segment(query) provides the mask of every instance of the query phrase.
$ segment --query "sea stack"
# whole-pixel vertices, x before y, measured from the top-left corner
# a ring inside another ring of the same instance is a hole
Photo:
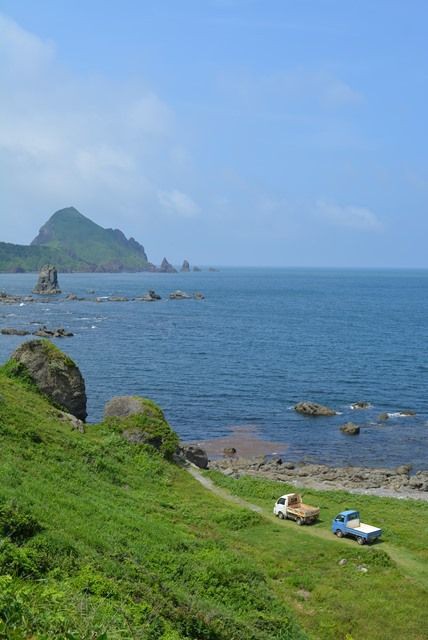
[[[159,272],[164,273],[177,273],[177,270],[170,264],[166,258],[164,258],[160,266],[159,271]]]
[[[190,265],[188,260],[184,260],[182,266],[180,270],[182,272],[190,272]]]
[[[61,292],[58,281],[57,270],[55,266],[49,264],[42,267],[39,274],[38,281],[34,289],[33,288],[33,293],[37,294],[48,295],[60,294]]]

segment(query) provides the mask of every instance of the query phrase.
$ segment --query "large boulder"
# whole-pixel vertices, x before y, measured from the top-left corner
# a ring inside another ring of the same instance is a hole
[[[17,376],[29,377],[39,390],[51,400],[55,405],[83,421],[85,420],[87,415],[86,408],[87,401],[84,380],[79,369],[72,359],[47,340],[33,340],[23,343],[12,355],[11,360],[15,365],[15,372]]]
[[[304,415],[313,416],[332,416],[336,415],[336,411],[328,407],[312,402],[305,401],[299,403],[294,406],[295,411]]]
[[[192,445],[182,445],[179,451],[182,456],[188,461],[192,463],[199,468],[206,469],[208,466],[209,461],[208,456],[205,450],[198,446]]]
[[[104,410],[105,423],[114,430],[120,433],[122,437],[130,443],[138,445],[149,445],[159,451],[167,458],[172,458],[178,446],[178,437],[168,424],[161,409],[153,401],[137,396],[118,396],[106,403]]]
[[[51,295],[62,293],[59,287],[57,272],[55,266],[51,265],[46,265],[41,268],[39,275],[38,282],[32,292],[36,294]]]

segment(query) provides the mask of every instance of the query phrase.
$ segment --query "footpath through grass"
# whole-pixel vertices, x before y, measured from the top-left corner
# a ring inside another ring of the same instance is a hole
[[[397,638],[422,639],[428,637],[428,621],[425,609],[428,596],[428,504],[424,502],[350,494],[343,491],[302,490],[305,502],[321,507],[321,517],[316,525],[299,527],[292,521],[280,521],[272,516],[273,503],[282,494],[296,491],[295,487],[283,483],[246,476],[235,479],[210,471],[207,476],[219,487],[242,499],[260,507],[267,520],[276,522],[264,532],[263,540],[259,539],[254,529],[242,532],[242,539],[264,557],[265,566],[276,567],[272,571],[277,587],[286,604],[299,613],[299,620],[313,638],[345,638],[349,640],[361,637],[380,640]],[[336,514],[345,508],[359,509],[363,521],[383,528],[383,537],[376,545],[360,547],[351,539],[337,539],[330,531],[331,521]],[[338,564],[341,559],[348,561],[343,565]]]
[[[360,508],[365,519],[385,528],[385,541],[403,555],[395,559],[379,545],[372,549],[359,548],[355,544],[328,538],[328,520],[340,508],[350,505],[351,496],[305,493],[306,501],[321,505],[323,520],[313,531],[264,517],[212,494],[189,475],[147,446],[128,443],[111,422],[88,427],[83,435],[58,419],[57,411],[29,385],[10,378],[6,370],[0,372],[0,639],[127,640],[265,640],[344,639],[426,639],[428,632],[426,617],[427,588],[410,570],[410,563],[426,563],[426,534],[427,512],[423,504],[352,497],[352,506]],[[243,479],[237,482],[216,475],[217,482],[270,512],[279,489],[278,485]],[[408,572],[402,568],[407,553],[410,560]],[[340,558],[348,559],[346,566],[338,566]],[[358,569],[363,563],[369,569],[365,574]]]

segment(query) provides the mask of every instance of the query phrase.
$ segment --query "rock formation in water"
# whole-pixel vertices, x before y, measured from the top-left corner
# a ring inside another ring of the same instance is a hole
[[[351,435],[358,435],[360,432],[360,427],[351,422],[346,422],[340,429],[344,434]]]
[[[294,406],[295,411],[304,415],[313,416],[332,416],[336,415],[336,411],[328,407],[321,405],[317,403],[305,401],[299,403]]]
[[[38,279],[37,283],[32,292],[36,294],[47,295],[51,295],[60,294],[61,292],[58,281],[57,270],[55,266],[47,264],[41,268]]]
[[[184,260],[181,268],[180,271],[183,272],[187,273],[190,272],[190,265],[188,261],[189,260]]]
[[[162,273],[177,273],[177,271],[168,261],[165,257],[164,257],[158,271]]]

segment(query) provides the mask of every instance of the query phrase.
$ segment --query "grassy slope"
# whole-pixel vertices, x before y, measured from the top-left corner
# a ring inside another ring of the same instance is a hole
[[[186,473],[143,447],[128,444],[107,425],[90,426],[83,436],[57,420],[53,409],[41,396],[0,372],[0,638],[85,638],[214,639],[360,638],[380,639],[427,638],[428,630],[424,606],[428,597],[422,574],[416,577],[401,564],[396,566],[380,545],[364,549],[349,541],[339,541],[328,535],[329,516],[350,503],[349,495],[305,492],[306,500],[322,504],[323,522],[312,528],[299,528],[293,523],[275,522],[214,497]],[[385,527],[385,540],[410,561],[426,565],[427,506],[416,503],[352,497],[352,506],[360,507],[366,520]],[[216,481],[271,510],[273,497],[284,490],[276,484],[249,480],[233,481],[216,475]],[[356,569],[363,562],[370,569],[365,575]],[[337,565],[341,557],[349,559],[345,567]]]
[[[26,272],[37,272],[46,264],[55,264],[59,270],[66,271],[85,271],[88,267],[86,263],[72,258],[55,248],[43,246],[29,246],[0,242],[0,272],[14,272],[18,270]]]
[[[273,557],[285,551],[285,557],[278,559],[277,585],[287,605],[296,608],[296,586],[306,592],[297,608],[301,613],[300,622],[316,638],[345,638],[349,640],[361,637],[380,640],[397,638],[422,639],[428,637],[428,622],[424,608],[428,594],[428,504],[424,502],[354,495],[341,491],[302,490],[306,503],[321,506],[321,517],[319,523],[310,527],[298,527],[293,521],[281,522],[271,515],[274,500],[281,494],[296,491],[295,487],[282,483],[243,476],[239,480],[228,478],[217,472],[209,472],[209,477],[220,487],[245,500],[262,507],[268,519],[278,523],[270,529],[269,540],[264,539],[264,553],[266,566],[275,564]],[[363,521],[381,527],[384,531],[382,540],[371,547],[360,547],[351,539],[337,540],[330,531],[331,521],[337,513],[346,508],[360,509]],[[286,542],[281,550],[274,550],[273,530],[280,531]],[[251,546],[255,542],[252,530],[242,533]],[[344,567],[337,564],[342,557],[349,561]],[[358,566],[368,567],[368,573],[358,572]]]
[[[142,447],[129,444],[106,426],[90,427],[84,436],[56,420],[55,412],[42,397],[0,373],[0,538],[0,638],[143,638],[173,640],[180,638],[217,639],[264,638],[305,638],[290,620],[263,567],[241,544],[237,529],[255,526],[263,531],[266,525],[244,512],[222,504],[203,489],[184,471]],[[39,533],[31,518],[43,528]]]

